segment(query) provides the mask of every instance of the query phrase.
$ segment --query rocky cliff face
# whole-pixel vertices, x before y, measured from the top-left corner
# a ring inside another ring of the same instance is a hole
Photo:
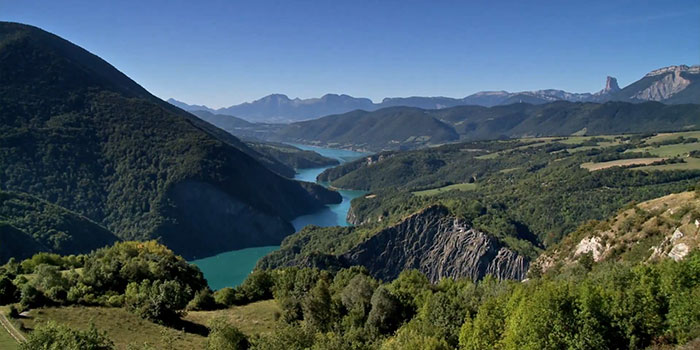
[[[564,240],[541,255],[531,264],[532,268],[544,272],[554,268],[576,264],[583,255],[589,254],[594,262],[605,261],[624,261],[635,263],[665,259],[681,260],[691,251],[700,248],[700,198],[693,192],[684,192],[666,196],[640,203],[633,207],[622,210],[616,215],[605,221],[588,223],[569,235]]]
[[[691,69],[686,66],[673,66],[667,68],[649,73],[646,77],[651,77],[659,75],[664,75],[664,77],[654,82],[647,88],[632,96],[634,99],[650,101],[661,101],[669,98],[688,87],[692,83],[681,75],[682,72],[687,72]]]
[[[619,86],[616,78],[614,77],[608,76],[606,79],[606,87],[594,95],[601,96],[609,94],[610,94],[621,90]]]
[[[433,283],[445,277],[480,279],[489,274],[501,279],[524,279],[529,263],[527,258],[509,249],[492,236],[469,227],[459,219],[450,216],[446,208],[439,206],[433,206],[407,218],[397,225],[384,229],[366,241],[358,245],[340,257],[345,265],[361,265],[367,267],[371,274],[385,280],[395,279],[404,269],[417,269],[424,273]]]

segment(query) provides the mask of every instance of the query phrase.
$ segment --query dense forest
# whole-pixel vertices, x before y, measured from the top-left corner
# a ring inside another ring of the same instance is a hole
[[[696,162],[687,150],[700,148],[695,137],[640,135],[625,136],[585,137],[531,139],[463,143],[406,152],[386,152],[330,169],[319,175],[319,179],[337,187],[370,190],[369,194],[353,200],[348,218],[358,226],[347,228],[331,228],[309,227],[283,240],[281,249],[270,254],[260,262],[259,267],[272,268],[292,265],[336,268],[359,262],[350,256],[357,250],[368,249],[366,241],[409,223],[406,218],[437,204],[446,208],[450,212],[437,218],[458,219],[466,225],[494,237],[504,245],[531,261],[545,249],[554,245],[589,220],[604,220],[632,202],[641,202],[666,195],[695,189],[700,181],[700,169],[694,165],[685,170],[647,171],[632,166],[614,167],[591,171],[581,166],[588,163],[595,164],[655,156],[659,150],[680,150],[677,156],[668,156],[661,166],[671,167],[678,162]],[[405,255],[415,254],[407,246]],[[463,190],[448,190],[455,185]]]
[[[340,202],[340,195],[315,184],[295,182],[279,174],[293,175],[294,170],[271,157],[261,154],[229,134],[155,97],[103,60],[61,38],[31,26],[2,22],[0,26],[0,136],[0,190],[25,193],[77,213],[102,226],[121,239],[159,239],[171,248],[188,257],[211,255],[222,251],[254,245],[276,244],[294,230],[289,221],[296,216],[317,210],[327,203]],[[72,253],[86,252],[97,247],[77,237],[72,239],[77,245],[86,244]],[[16,223],[22,219],[6,218],[2,219]],[[3,216],[16,211],[3,209]]]
[[[19,311],[49,305],[99,305],[122,307],[147,320],[175,327],[186,310],[217,309],[273,298],[280,308],[277,324],[271,333],[248,336],[221,319],[209,325],[207,343],[208,349],[492,349],[642,349],[646,348],[663,349],[674,344],[686,344],[692,348],[700,335],[700,254],[693,252],[679,263],[667,258],[655,264],[608,262],[595,263],[584,255],[573,265],[520,282],[487,278],[479,282],[447,278],[434,285],[416,270],[408,270],[392,281],[377,281],[359,266],[333,272],[308,268],[290,268],[253,272],[241,286],[211,292],[198,269],[154,242],[125,242],[81,256],[64,256],[42,253],[21,262],[11,261],[0,268],[0,304],[10,304],[9,317],[20,318]],[[49,322],[30,333],[21,349],[37,349],[52,344],[63,349],[113,349],[113,344],[107,336],[95,329],[77,330]]]
[[[42,251],[64,254],[73,254],[88,253],[93,250],[113,243],[119,239],[109,231],[100,225],[79,214],[24,193],[0,191],[0,222],[4,222],[8,226],[12,226],[26,238],[12,237],[2,237],[3,245],[15,243],[24,239],[33,243],[22,243],[24,247],[16,250],[0,248],[0,261],[7,261],[11,256],[22,259],[27,258],[37,252]],[[23,249],[28,252],[21,253]]]

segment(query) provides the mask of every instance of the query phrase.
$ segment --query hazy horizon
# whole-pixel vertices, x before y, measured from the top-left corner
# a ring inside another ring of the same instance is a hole
[[[23,3],[0,0],[0,20],[31,24],[61,36],[105,59],[157,96],[217,108],[252,101],[273,93],[306,99],[333,93],[367,98],[379,103],[384,97],[440,96],[461,98],[479,91],[507,90],[511,92],[546,89],[559,89],[571,92],[596,92],[604,87],[606,75],[617,77],[622,88],[652,70],[669,65],[697,64],[700,57],[700,5],[693,1],[635,1],[570,3],[520,2],[467,3],[402,1],[330,3],[321,1],[233,3],[225,1],[210,1],[200,5],[187,2],[137,2],[101,3],[36,1]]]

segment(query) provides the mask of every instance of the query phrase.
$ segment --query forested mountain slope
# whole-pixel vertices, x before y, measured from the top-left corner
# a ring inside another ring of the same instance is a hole
[[[0,246],[10,246],[14,248],[5,247],[0,254],[0,261],[5,261],[11,257],[24,258],[31,256],[22,251],[36,252],[41,251],[67,255],[72,254],[84,254],[96,249],[112,244],[119,239],[104,227],[83,216],[59,206],[24,193],[0,191],[0,221],[12,226],[17,231],[13,233],[6,231],[0,241]]]
[[[295,169],[306,168],[314,168],[339,164],[336,160],[324,157],[315,152],[302,150],[290,145],[279,143],[263,142],[256,137],[260,126],[229,115],[214,114],[208,111],[198,110],[191,113],[205,121],[243,139],[247,147],[257,153],[257,158],[260,159],[272,169],[280,174],[292,178],[295,173]]]
[[[404,107],[386,108],[371,112],[357,111],[324,117],[319,119],[295,123],[269,133],[268,137],[275,140],[330,145],[328,146],[373,150],[408,149],[459,141],[485,140],[547,136],[596,135],[669,131],[694,130],[700,128],[700,105],[665,105],[655,102],[649,102],[636,104],[623,102],[591,103],[559,102],[537,105],[522,103],[491,107],[465,106],[433,110]]]
[[[384,279],[395,278],[403,269],[416,268],[434,282],[444,277],[480,279],[489,274],[499,278],[523,279],[530,263],[543,251],[556,244],[590,220],[605,220],[632,201],[643,201],[696,188],[700,181],[700,145],[696,132],[683,133],[615,136],[525,139],[502,141],[478,141],[410,151],[385,152],[329,169],[318,177],[320,181],[330,181],[332,186],[370,191],[367,195],[354,199],[347,219],[358,226],[350,228],[329,228],[309,227],[285,239],[280,250],[270,254],[260,262],[259,267],[306,266],[335,269],[359,264],[366,267],[373,276]]]
[[[320,208],[324,202],[340,200],[340,196],[313,184],[305,184],[283,178],[262,165],[242,142],[225,132],[155,97],[103,60],[61,38],[31,26],[2,22],[0,28],[0,139],[0,189],[25,192],[81,214],[102,225],[123,239],[160,239],[171,248],[187,257],[207,255],[222,251],[254,245],[274,244],[294,231],[288,220]]]

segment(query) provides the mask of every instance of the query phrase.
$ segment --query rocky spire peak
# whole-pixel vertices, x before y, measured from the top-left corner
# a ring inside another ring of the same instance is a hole
[[[617,91],[621,90],[615,77],[607,76],[605,89],[604,87],[603,92],[604,93],[608,93]]]

